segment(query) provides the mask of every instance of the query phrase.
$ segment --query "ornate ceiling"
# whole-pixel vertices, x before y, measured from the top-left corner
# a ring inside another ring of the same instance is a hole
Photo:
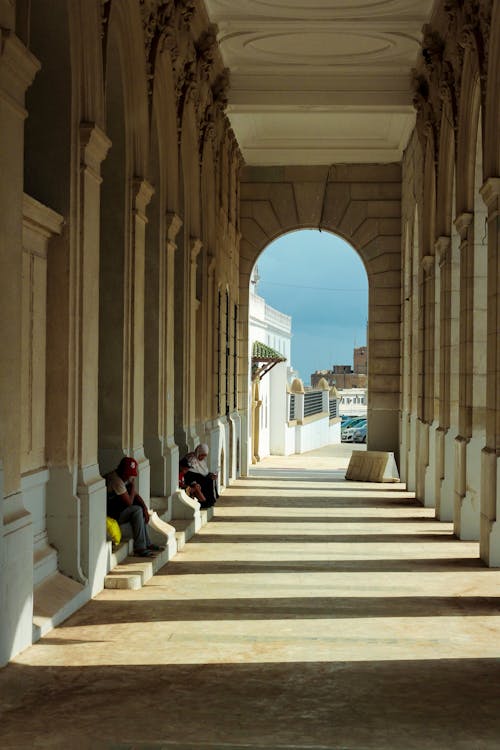
[[[422,27],[430,18],[433,0],[284,0],[205,0],[210,17],[218,25],[220,46],[224,62],[231,72],[231,87],[228,114],[247,163],[255,165],[322,164],[345,162],[399,162],[414,123],[414,111],[411,103],[410,70],[415,65]]]

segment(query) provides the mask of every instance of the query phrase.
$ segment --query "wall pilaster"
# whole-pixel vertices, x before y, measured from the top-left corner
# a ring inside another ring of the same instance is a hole
[[[500,567],[500,339],[500,264],[499,260],[500,246],[500,178],[489,178],[481,189],[481,194],[487,207],[488,215],[488,272],[487,331],[486,417],[486,442],[482,454],[481,481],[481,507],[480,550],[481,558],[490,566]]]
[[[439,418],[439,422],[436,433],[436,516],[439,520],[452,521],[454,505],[452,494],[443,490],[443,482],[447,473],[446,454],[446,443],[450,426],[451,394],[451,236],[440,236],[436,242],[435,249],[439,270],[439,340],[436,349],[436,359],[439,363],[439,370],[437,375],[435,408]]]
[[[461,539],[472,539],[479,537],[479,510],[470,506],[466,499],[468,489],[470,468],[467,463],[472,435],[473,415],[473,382],[474,310],[474,215],[470,212],[464,212],[456,219],[455,224],[460,237],[460,276],[459,351],[459,388],[458,433],[456,440],[456,468],[454,524],[455,532]]]
[[[2,28],[0,32],[0,161],[2,165],[2,178],[0,182],[0,211],[2,226],[0,234],[0,255],[2,259],[2,273],[0,277],[0,318],[2,322],[2,366],[0,370],[0,456],[3,463],[3,472],[0,468],[0,599],[3,613],[0,619],[0,665],[4,664],[10,657],[31,643],[32,634],[33,542],[32,519],[24,504],[21,491],[21,456],[22,410],[21,377],[22,273],[23,159],[25,107],[25,94],[40,66],[36,58],[30,53],[13,33]]]

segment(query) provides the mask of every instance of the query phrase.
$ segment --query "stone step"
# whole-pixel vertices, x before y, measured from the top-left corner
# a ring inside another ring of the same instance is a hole
[[[89,598],[88,587],[69,578],[57,572],[47,578],[34,588],[33,611],[33,643],[38,640],[49,631],[61,623],[82,606]]]
[[[149,558],[136,557],[132,555],[133,547],[131,540],[121,544],[113,553],[116,561],[105,578],[105,589],[126,589],[135,590],[140,588],[171,559],[184,547],[188,540],[192,538],[200,526],[205,525],[213,516],[214,510],[211,508],[200,512],[196,519],[172,519],[167,522],[175,528],[175,538],[165,539],[166,549]]]
[[[148,557],[144,558],[131,555],[125,558],[123,562],[112,569],[105,579],[105,588],[110,589],[130,589],[135,590],[140,588],[156,573],[168,562],[170,550],[166,549],[160,552],[154,553],[154,557]]]

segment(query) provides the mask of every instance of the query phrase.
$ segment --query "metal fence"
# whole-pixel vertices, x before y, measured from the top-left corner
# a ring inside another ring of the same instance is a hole
[[[309,391],[304,394],[304,417],[308,417],[322,412],[323,400],[323,391]]]
[[[289,421],[291,421],[295,420],[296,416],[295,415],[295,394],[291,393],[289,399]]]
[[[330,399],[329,402],[329,419],[333,419],[338,417],[338,400],[336,399]]]

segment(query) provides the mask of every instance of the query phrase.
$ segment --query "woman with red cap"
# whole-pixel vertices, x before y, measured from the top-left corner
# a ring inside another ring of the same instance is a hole
[[[116,469],[105,476],[107,492],[107,516],[115,519],[120,525],[130,523],[133,531],[134,547],[134,553],[139,556],[144,557],[152,556],[153,551],[161,550],[159,546],[151,543],[147,529],[147,525],[149,521],[149,511],[143,500],[137,493],[135,489],[135,477],[138,476],[137,461],[131,457],[123,457]]]

